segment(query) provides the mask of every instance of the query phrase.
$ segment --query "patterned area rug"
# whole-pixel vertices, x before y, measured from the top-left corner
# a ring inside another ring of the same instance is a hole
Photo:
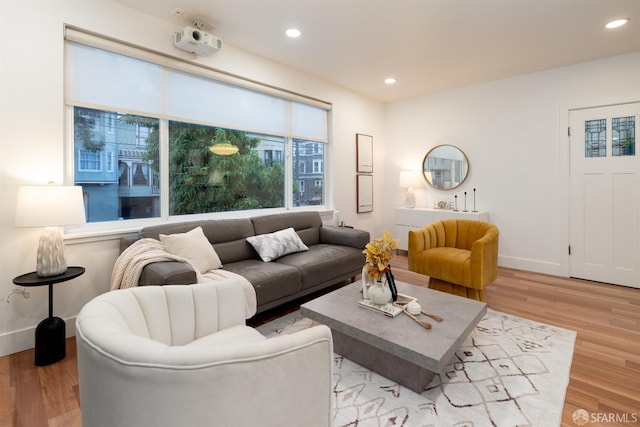
[[[534,426],[547,427],[560,425],[576,334],[572,331],[547,325],[489,309],[486,315],[467,339],[443,372],[436,376],[422,394],[418,394],[339,355],[334,356],[334,383],[333,388],[334,426],[414,426],[418,427],[443,426],[469,427],[488,426]],[[312,321],[294,312],[259,327],[258,331],[267,336],[291,333],[312,326]]]

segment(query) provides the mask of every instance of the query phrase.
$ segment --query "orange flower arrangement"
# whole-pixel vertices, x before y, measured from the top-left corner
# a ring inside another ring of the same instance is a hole
[[[389,261],[394,257],[394,252],[397,248],[398,239],[394,239],[385,229],[382,237],[376,238],[365,246],[363,253],[366,253],[367,271],[367,276],[373,279],[377,279],[388,269]]]

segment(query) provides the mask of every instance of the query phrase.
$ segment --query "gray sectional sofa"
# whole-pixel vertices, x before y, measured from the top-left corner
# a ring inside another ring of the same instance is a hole
[[[222,268],[245,277],[255,287],[257,302],[257,313],[262,312],[298,298],[354,278],[360,273],[365,262],[365,256],[362,252],[370,237],[368,232],[349,228],[324,226],[318,212],[295,212],[245,218],[195,221],[154,226],[143,228],[136,237],[121,239],[121,252],[136,240],[142,238],[159,239],[159,234],[185,233],[200,225],[222,263]],[[289,227],[293,228],[309,250],[286,255],[269,262],[264,262],[248,241],[247,237],[272,233]],[[196,283],[196,273],[188,264],[170,261],[150,263],[143,269],[138,285],[185,284]]]

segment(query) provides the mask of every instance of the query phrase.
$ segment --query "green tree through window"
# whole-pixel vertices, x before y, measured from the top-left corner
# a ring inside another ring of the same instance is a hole
[[[250,136],[244,131],[232,130],[174,121],[169,121],[169,215],[180,215],[238,210],[280,207],[284,207],[284,168],[281,162],[272,162],[268,165],[263,162],[259,152],[260,138]],[[147,142],[147,153],[145,158],[156,172],[159,164],[159,134],[157,125],[153,123],[143,123],[152,129]],[[239,148],[237,153],[225,156],[214,154],[209,147],[218,142],[227,142]],[[284,138],[266,136],[272,143],[275,139],[284,151]],[[137,121],[145,119],[132,116],[129,120]]]

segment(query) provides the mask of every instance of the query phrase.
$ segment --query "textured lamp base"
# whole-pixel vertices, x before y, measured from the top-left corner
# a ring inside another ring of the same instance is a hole
[[[408,208],[415,208],[416,202],[415,195],[411,188],[410,187],[407,191],[405,201],[405,207]]]
[[[37,263],[36,270],[39,277],[46,277],[58,275],[63,273],[67,270],[67,265],[64,250],[64,245],[62,233],[60,227],[46,227],[44,233],[40,236],[37,254]]]
[[[45,366],[59,361],[65,358],[66,354],[65,332],[66,326],[64,320],[58,317],[49,317],[38,324],[35,334],[35,365],[40,366]]]

